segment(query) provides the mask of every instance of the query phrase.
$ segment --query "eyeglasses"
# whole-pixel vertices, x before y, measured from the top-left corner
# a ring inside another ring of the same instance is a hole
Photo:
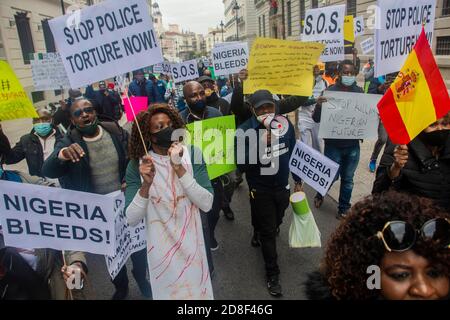
[[[395,221],[387,222],[381,231],[377,232],[377,237],[382,240],[385,247],[388,252],[403,252],[411,249],[415,245],[418,236],[425,240],[431,240],[445,248],[450,246],[450,220],[442,218],[437,218],[428,221],[422,226],[420,230],[416,230],[412,225],[403,221]]]
[[[95,111],[94,107],[87,107],[83,109],[78,109],[72,113],[73,116],[77,118],[81,117],[84,111],[84,113],[91,114]]]

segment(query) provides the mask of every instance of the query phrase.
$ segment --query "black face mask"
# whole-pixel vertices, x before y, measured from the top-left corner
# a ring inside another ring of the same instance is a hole
[[[421,140],[427,145],[435,147],[440,147],[445,145],[449,137],[450,130],[438,130],[428,133],[424,133],[423,131],[420,135]]]
[[[209,103],[213,103],[217,101],[219,98],[216,92],[213,92],[210,96],[206,98],[206,101],[209,105]]]
[[[206,103],[202,100],[198,100],[196,103],[191,105],[189,103],[189,108],[193,111],[199,113],[204,111],[206,107]]]
[[[172,135],[174,131],[175,130],[171,127],[167,127],[151,135],[153,136],[155,141],[152,141],[154,144],[160,147],[165,149],[169,149],[173,142],[172,139]]]

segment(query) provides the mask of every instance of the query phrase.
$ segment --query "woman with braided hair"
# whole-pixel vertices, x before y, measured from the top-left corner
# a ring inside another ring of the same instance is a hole
[[[354,205],[349,215],[330,238],[320,272],[311,274],[306,285],[308,298],[323,300],[360,300],[383,299],[390,300],[449,299],[450,265],[450,214],[441,209],[428,199],[391,191],[369,197]]]
[[[213,299],[213,295],[206,253],[200,214],[211,210],[213,199],[213,193],[201,152],[193,147],[186,147],[179,142],[185,125],[177,112],[166,104],[154,104],[147,111],[138,115],[137,120],[142,132],[142,139],[135,123],[133,127],[129,152],[130,160],[126,175],[127,188],[126,193],[127,217],[129,225],[137,225],[144,217],[147,229],[147,241],[148,261],[153,299]],[[147,155],[142,141],[143,139],[149,151]]]

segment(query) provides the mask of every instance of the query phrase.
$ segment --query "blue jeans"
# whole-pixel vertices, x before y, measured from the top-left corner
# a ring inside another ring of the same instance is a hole
[[[325,143],[325,148],[324,152],[325,156],[338,163],[340,167],[334,181],[337,181],[340,176],[341,181],[338,208],[339,212],[344,212],[351,208],[351,202],[350,204],[354,182],[353,183],[354,174],[358,166],[359,161],[360,157],[360,146],[341,148],[335,146],[331,146]]]

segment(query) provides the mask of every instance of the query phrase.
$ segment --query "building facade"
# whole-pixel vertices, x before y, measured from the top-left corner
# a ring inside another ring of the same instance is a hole
[[[255,0],[223,0],[225,20],[224,27],[225,41],[244,41],[248,42],[250,47],[257,34],[256,14],[255,7]]]

